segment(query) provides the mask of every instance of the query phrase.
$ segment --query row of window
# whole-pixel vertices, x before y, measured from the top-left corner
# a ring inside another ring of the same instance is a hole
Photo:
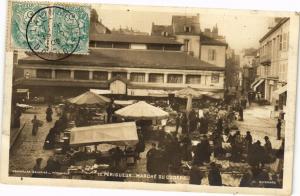
[[[278,35],[269,41],[264,44],[260,49],[260,52],[262,56],[267,55],[271,55],[272,53],[273,57],[277,51],[287,51],[289,46],[289,33],[284,33],[280,35]]]
[[[117,43],[111,42],[94,41],[90,41],[90,47],[99,48],[110,48],[127,49],[134,49],[130,43],[123,43],[115,42]],[[145,44],[147,50],[163,50],[176,51],[180,51],[181,47],[180,45],[171,45],[165,44],[167,45],[159,44]]]
[[[156,73],[150,73],[149,75],[148,82],[153,83],[164,83],[164,74]],[[100,71],[93,71],[92,74],[92,79],[94,80],[103,81],[107,81],[108,79],[108,72]],[[44,78],[48,79],[52,78],[52,70],[48,69],[37,69],[36,72],[36,77],[39,78]],[[142,82],[140,83],[146,82],[146,74],[144,73],[130,73],[130,81],[135,82]],[[183,75],[181,74],[168,74],[167,77],[167,83],[183,83]],[[55,78],[58,79],[70,79],[71,77],[71,71],[69,70],[55,70]],[[81,71],[75,70],[74,73],[74,79],[83,80],[89,80],[90,78],[89,71]],[[201,82],[201,75],[195,75],[186,75],[186,83],[189,84],[200,84]],[[125,72],[112,72],[111,78],[117,77],[125,79],[127,79],[127,73]],[[219,83],[219,77],[220,77],[218,73],[213,73],[211,76],[211,83]]]
[[[215,49],[209,49],[208,52],[208,61],[215,61],[216,59],[216,54],[217,54]],[[191,52],[189,48],[190,46],[190,41],[189,39],[185,39],[184,42],[183,48],[184,52]]]

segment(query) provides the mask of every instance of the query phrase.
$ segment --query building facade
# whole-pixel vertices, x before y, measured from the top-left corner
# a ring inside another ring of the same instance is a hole
[[[254,48],[247,48],[242,51],[241,58],[241,62],[242,80],[242,90],[244,94],[246,94],[250,91],[252,91],[251,86],[251,84],[255,81],[256,77],[256,71],[259,61],[258,54],[258,50]]]
[[[207,27],[204,32],[201,31],[199,19],[200,15],[199,14],[195,16],[173,16],[172,19],[171,25],[157,25],[152,22],[152,30],[151,35],[160,35],[170,37],[183,44],[181,50],[189,55],[208,63],[221,67],[225,68],[226,54],[226,50],[228,46],[225,40],[225,37],[218,34],[218,29],[216,25],[211,32]]]
[[[260,63],[257,69],[257,80],[253,83],[252,87],[257,91],[261,91],[264,99],[273,104],[278,106],[282,110],[286,104],[287,88],[287,82],[288,60],[289,38],[289,18],[281,18],[279,21],[277,17],[277,24],[266,33],[260,40]]]
[[[204,61],[182,50],[185,44],[175,39],[165,35],[142,35],[113,33],[97,20],[92,22],[97,24],[91,24],[93,29],[90,33],[90,53],[87,55],[73,55],[63,60],[57,62],[45,61],[33,55],[18,60],[17,68],[23,70],[23,77],[16,78],[14,83],[16,88],[29,89],[32,97],[44,96],[45,101],[52,101],[59,97],[71,97],[90,89],[98,89],[109,90],[111,94],[130,96],[149,96],[166,97],[175,91],[189,86],[204,91],[209,92],[216,98],[222,98],[224,91],[224,63],[220,62],[216,63],[211,63],[208,61]],[[215,57],[217,61],[221,61]]]

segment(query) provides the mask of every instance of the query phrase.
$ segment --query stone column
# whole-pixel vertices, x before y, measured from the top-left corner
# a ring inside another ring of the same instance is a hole
[[[93,71],[89,71],[89,80],[93,80]]]
[[[74,70],[71,70],[71,73],[70,78],[73,79],[74,79]]]
[[[54,79],[55,79],[55,70],[53,69],[51,73],[51,78]]]
[[[183,74],[183,84],[186,84],[186,74]]]
[[[108,79],[109,81],[112,77],[112,72],[110,70],[108,73]]]
[[[206,75],[206,85],[210,85],[211,83],[211,73],[210,75]]]
[[[165,73],[164,76],[164,83],[167,83],[168,76],[169,75]]]
[[[127,72],[127,79],[129,82],[130,78],[130,72]]]
[[[149,81],[149,73],[145,73],[145,83],[148,83]]]
[[[205,73],[201,75],[201,85],[205,86],[206,84],[206,74]]]

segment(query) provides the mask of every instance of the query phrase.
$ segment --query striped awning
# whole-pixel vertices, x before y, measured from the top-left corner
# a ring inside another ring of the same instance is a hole
[[[253,88],[254,91],[256,91],[257,87],[262,84],[265,80],[264,79],[260,79],[259,81],[254,84],[252,88]]]

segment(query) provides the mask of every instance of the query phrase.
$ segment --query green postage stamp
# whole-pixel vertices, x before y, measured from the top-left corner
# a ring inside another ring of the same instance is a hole
[[[85,5],[77,4],[52,4],[41,2],[12,2],[11,27],[11,44],[12,48],[32,52],[36,54],[41,53],[72,54],[88,54],[89,38],[90,12],[90,7]]]

